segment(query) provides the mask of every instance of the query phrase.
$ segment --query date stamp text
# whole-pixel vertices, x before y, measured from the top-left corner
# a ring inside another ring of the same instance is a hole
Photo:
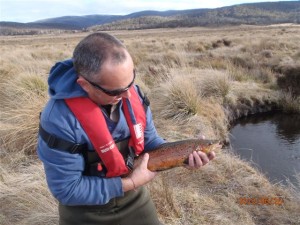
[[[284,201],[283,198],[279,197],[241,197],[238,199],[238,203],[241,205],[276,205],[278,206],[283,205]]]

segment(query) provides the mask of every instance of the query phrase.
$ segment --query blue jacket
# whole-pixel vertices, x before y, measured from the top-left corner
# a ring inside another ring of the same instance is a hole
[[[43,161],[47,181],[50,191],[59,202],[65,205],[101,205],[107,203],[111,198],[124,196],[120,177],[109,178],[90,176],[84,176],[83,174],[85,163],[82,154],[72,154],[68,152],[56,149],[49,148],[45,142],[39,136],[37,150],[39,158]],[[68,141],[76,143],[88,143],[88,149],[92,150],[93,148],[86,134],[73,114],[66,105],[64,99],[82,96],[87,96],[87,93],[76,83],[77,77],[72,60],[65,61],[56,63],[52,69],[48,80],[50,99],[42,112],[40,122],[42,127],[48,132]],[[151,112],[149,106],[146,113],[147,123],[145,133],[145,151],[150,150],[164,143],[163,138],[159,137],[154,126]],[[121,140],[130,136],[130,132],[121,108],[122,102],[118,102],[120,118],[117,124],[105,117],[110,131],[115,141]]]

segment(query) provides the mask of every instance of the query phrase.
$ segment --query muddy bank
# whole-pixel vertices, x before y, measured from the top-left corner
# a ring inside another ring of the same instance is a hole
[[[279,105],[275,103],[258,103],[252,106],[246,104],[242,104],[237,108],[231,108],[227,106],[227,108],[225,105],[225,109],[228,119],[230,125],[236,120],[240,118],[250,116],[248,115],[253,115],[258,113],[262,113],[275,111],[279,111],[280,109]]]

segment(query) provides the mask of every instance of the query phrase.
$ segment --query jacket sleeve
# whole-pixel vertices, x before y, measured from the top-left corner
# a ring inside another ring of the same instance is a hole
[[[111,199],[115,197],[123,196],[121,178],[105,178],[82,175],[84,168],[84,160],[82,154],[73,154],[61,150],[49,148],[45,142],[39,136],[37,152],[39,157],[43,163],[49,188],[54,197],[62,204],[67,205],[102,205],[107,203]],[[79,131],[78,126],[74,117],[62,103],[56,103],[61,107],[55,107],[53,102],[46,106],[46,107],[42,114],[41,121],[41,126],[48,132],[66,140],[78,143],[84,143],[86,137]]]

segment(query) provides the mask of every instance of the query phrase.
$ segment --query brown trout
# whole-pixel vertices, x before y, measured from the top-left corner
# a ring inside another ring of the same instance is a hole
[[[155,149],[149,152],[148,151],[149,156],[148,169],[152,171],[161,171],[169,169],[176,167],[187,165],[188,160],[188,156],[194,151],[201,151],[207,154],[212,151],[217,150],[215,149],[221,148],[220,142],[216,140],[194,139],[190,139],[188,140],[184,140],[170,143],[166,143]]]

